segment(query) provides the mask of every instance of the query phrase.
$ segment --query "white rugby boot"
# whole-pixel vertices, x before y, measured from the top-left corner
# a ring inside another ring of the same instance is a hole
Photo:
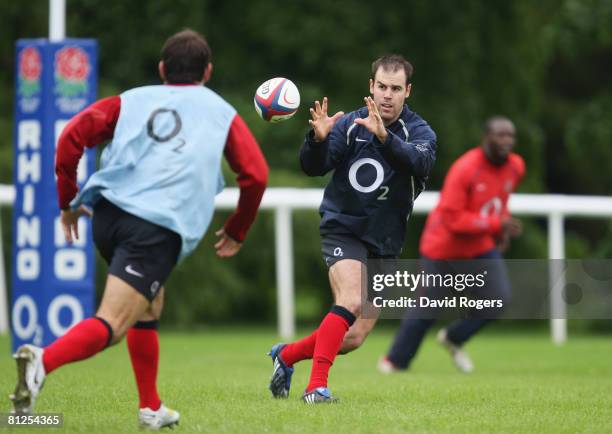
[[[380,373],[384,374],[388,374],[397,373],[405,371],[396,367],[388,358],[387,356],[384,356],[380,357],[377,363],[377,368]]]
[[[448,339],[446,329],[441,329],[437,335],[437,339],[440,344],[447,349],[452,358],[454,363],[458,370],[464,373],[470,373],[474,371],[474,366],[472,361],[468,354],[462,349],[462,347],[455,344]]]
[[[172,428],[179,423],[180,414],[178,412],[167,407],[162,403],[159,409],[155,411],[147,407],[139,410],[139,423],[140,427],[152,430],[158,430],[165,427]]]
[[[43,386],[46,375],[43,363],[43,349],[30,344],[26,344],[19,347],[13,357],[16,361],[18,378],[16,387],[14,392],[9,398],[13,401],[14,409],[14,413],[21,414],[29,414],[33,412],[34,405],[35,401]]]

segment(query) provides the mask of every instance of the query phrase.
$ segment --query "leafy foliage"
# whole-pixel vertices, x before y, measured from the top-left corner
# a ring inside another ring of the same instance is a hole
[[[428,188],[438,189],[451,162],[479,141],[481,123],[492,114],[504,114],[515,120],[519,134],[517,151],[526,158],[528,174],[520,190],[527,192],[553,192],[583,194],[611,194],[612,172],[607,167],[612,158],[612,65],[612,0],[480,1],[421,0],[384,3],[351,1],[331,2],[320,0],[281,2],[162,0],[143,2],[75,0],[68,2],[67,31],[71,37],[97,37],[100,51],[99,96],[107,96],[135,86],[157,83],[157,64],[161,44],[168,35],[187,26],[205,33],[213,49],[214,74],[210,86],[231,102],[250,125],[271,165],[271,186],[321,187],[325,178],[308,178],[301,173],[296,155],[307,127],[308,104],[327,94],[332,110],[353,110],[367,93],[370,63],[384,52],[401,52],[416,66],[410,106],[428,120],[438,134],[440,153]],[[239,257],[224,262],[216,259],[212,250],[213,237],[209,234],[195,254],[176,271],[168,284],[167,321],[182,325],[229,319],[273,321],[275,293],[273,219],[271,212],[262,212]],[[12,183],[12,104],[14,81],[14,40],[47,35],[47,0],[32,0],[28,2],[0,2],[0,82],[5,83],[0,96],[0,183]],[[302,319],[314,319],[330,301],[325,269],[319,255],[316,212],[297,212],[294,219],[298,312]],[[291,122],[271,126],[259,120],[252,108],[252,94],[259,83],[274,76],[289,76],[300,88],[303,107]],[[606,222],[571,223],[571,255],[608,255],[612,248],[611,234]],[[510,257],[541,257],[546,254],[545,225],[535,220],[527,223],[525,236],[512,247]],[[411,221],[404,256],[415,257],[423,218]],[[223,214],[217,215],[213,228],[221,226]],[[10,245],[5,219],[5,245]]]

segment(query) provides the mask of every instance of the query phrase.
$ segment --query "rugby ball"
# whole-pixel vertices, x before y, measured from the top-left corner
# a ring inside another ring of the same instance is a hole
[[[292,117],[296,112],[300,103],[300,95],[298,89],[292,81],[281,77],[277,77],[266,81],[257,88],[254,98],[254,102],[255,108],[259,116],[264,120],[270,122],[278,122],[286,120]]]

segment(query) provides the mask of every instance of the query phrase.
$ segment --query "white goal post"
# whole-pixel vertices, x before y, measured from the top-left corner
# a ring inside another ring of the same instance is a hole
[[[298,209],[317,210],[323,195],[323,189],[279,188],[268,188],[265,193],[260,208],[274,211],[275,227],[277,307],[278,329],[279,334],[283,339],[291,338],[295,332],[292,217],[292,211]],[[543,194],[513,194],[510,199],[509,206],[512,213],[518,215],[543,217],[547,219],[548,227],[548,258],[553,259],[565,259],[564,229],[564,218],[570,217],[612,218],[612,198],[597,196],[578,196]],[[8,332],[8,307],[4,253],[0,247],[0,335]],[[433,209],[438,199],[439,192],[423,192],[415,203],[414,214],[426,214]],[[217,196],[215,201],[217,209],[234,209],[238,199],[239,190],[235,188],[227,188]],[[565,319],[551,319],[551,337],[553,342],[559,344],[567,340],[567,324]],[[565,314],[565,304],[560,293],[555,293],[551,299],[551,312],[553,318],[563,318]],[[0,185],[0,206],[13,206],[15,193],[12,185]],[[0,246],[2,246],[2,234],[0,230]]]

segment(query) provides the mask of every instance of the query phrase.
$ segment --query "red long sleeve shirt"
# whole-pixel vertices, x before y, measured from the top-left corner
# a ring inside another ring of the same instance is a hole
[[[420,242],[420,254],[432,259],[457,259],[472,258],[494,248],[496,244],[496,238],[500,235],[502,219],[510,215],[507,204],[510,193],[515,190],[525,173],[525,165],[523,159],[518,155],[511,152],[506,163],[500,166],[496,166],[489,162],[482,148],[478,147],[467,152],[452,165],[446,177],[440,196],[439,202],[428,218]]]
[[[77,193],[77,166],[86,146],[89,148],[112,139],[121,109],[121,99],[118,95],[99,100],[75,116],[66,126],[59,139],[56,156],[57,189],[60,209],[66,209]],[[225,156],[232,170],[238,174],[237,179],[241,191],[236,211],[229,217],[224,226],[226,233],[235,240],[242,242],[254,220],[266,186],[268,177],[268,167],[264,157],[253,135],[241,117],[237,113],[231,123],[224,151]]]

